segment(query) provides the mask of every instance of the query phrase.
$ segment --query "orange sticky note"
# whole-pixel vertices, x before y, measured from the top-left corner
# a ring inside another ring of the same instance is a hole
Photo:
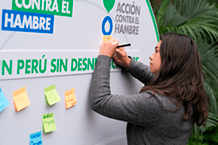
[[[77,104],[76,99],[75,93],[75,89],[73,88],[65,92],[65,105],[66,109],[67,109]]]
[[[112,36],[110,35],[103,35],[103,42],[107,42],[105,41],[110,40],[112,39]]]
[[[13,100],[16,111],[18,111],[18,112],[23,109],[30,105],[30,102],[26,91],[26,87],[24,87],[18,90],[13,92]]]

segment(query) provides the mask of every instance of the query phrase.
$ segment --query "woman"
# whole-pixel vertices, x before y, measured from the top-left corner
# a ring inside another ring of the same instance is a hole
[[[95,68],[91,84],[90,93],[90,103],[93,110],[105,116],[116,119],[128,122],[127,127],[127,141],[129,145],[186,145],[188,141],[190,133],[195,122],[199,126],[204,125],[206,120],[208,117],[208,107],[206,101],[207,100],[203,86],[203,79],[201,71],[201,65],[200,58],[196,44],[192,39],[187,36],[173,33],[169,33],[161,36],[161,39],[155,48],[155,52],[149,57],[151,61],[149,67],[128,57],[124,49],[124,48],[115,49],[118,45],[118,40],[113,39],[102,44],[99,54],[97,64]],[[112,57],[116,63],[123,67],[123,71],[129,72],[133,76],[143,83],[145,85],[138,94],[130,95],[112,95],[110,91],[109,81],[110,73],[110,64]]]

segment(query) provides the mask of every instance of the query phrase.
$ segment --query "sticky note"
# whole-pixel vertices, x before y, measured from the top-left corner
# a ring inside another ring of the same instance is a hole
[[[107,42],[105,41],[110,40],[112,39],[112,36],[110,35],[103,35],[103,42]]]
[[[24,87],[18,90],[13,92],[13,99],[16,111],[18,111],[18,112],[23,109],[30,105],[30,102],[26,91],[26,87]]]
[[[2,112],[9,104],[8,100],[7,99],[2,91],[1,87],[0,89],[0,112]]]
[[[58,94],[56,90],[55,85],[51,85],[53,86],[50,86],[44,89],[44,92],[46,100],[49,105],[52,105],[60,101],[61,101],[61,99]]]
[[[77,104],[76,99],[75,93],[75,89],[73,88],[65,92],[65,105],[66,109],[67,109]]]
[[[54,118],[54,114],[52,113],[47,113],[49,114],[44,114],[43,117],[43,129],[45,133],[47,133],[57,130]]]
[[[34,133],[30,135],[30,145],[43,145],[42,142],[41,131]]]

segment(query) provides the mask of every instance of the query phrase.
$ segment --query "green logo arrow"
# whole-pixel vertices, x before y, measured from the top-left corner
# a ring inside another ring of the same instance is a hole
[[[115,2],[115,0],[103,0],[104,5],[106,9],[108,12],[109,13],[114,6]]]

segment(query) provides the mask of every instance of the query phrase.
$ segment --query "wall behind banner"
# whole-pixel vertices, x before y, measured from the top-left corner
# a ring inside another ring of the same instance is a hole
[[[9,145],[14,144],[25,145],[29,144],[30,134],[40,131],[42,132],[42,143],[45,145],[69,145],[73,144],[80,145],[126,145],[126,123],[108,118],[102,116],[92,111],[89,105],[88,98],[91,78],[99,49],[103,39],[103,35],[110,35],[119,40],[120,44],[131,43],[131,47],[126,47],[127,53],[132,56],[138,61],[149,64],[149,57],[153,52],[155,46],[159,40],[155,22],[149,2],[144,0],[116,0],[109,2],[102,0],[46,0],[42,1],[26,0],[24,4],[22,0],[0,0],[0,87],[10,104],[0,114],[0,145]],[[121,74],[120,70],[112,61],[111,66],[111,76],[110,78],[111,90],[113,94],[133,94],[140,90],[142,84],[128,74]],[[25,86],[31,105],[17,113],[13,103],[13,92]],[[57,92],[62,100],[51,107],[47,106],[44,93],[44,88],[52,85],[55,84]],[[42,116],[47,113],[54,113],[54,118],[57,130],[47,134],[43,133],[42,120]],[[64,93],[74,87],[77,103],[73,108],[65,109],[65,98]]]

